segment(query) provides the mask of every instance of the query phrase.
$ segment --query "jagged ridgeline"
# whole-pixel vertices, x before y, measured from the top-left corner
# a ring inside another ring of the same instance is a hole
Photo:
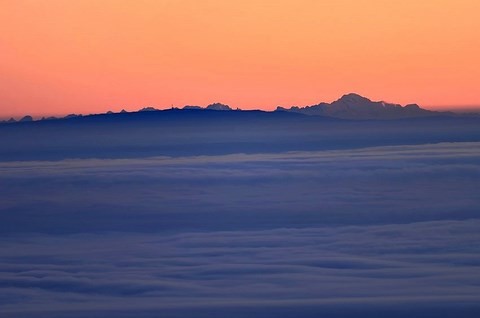
[[[382,101],[373,101],[368,98],[362,96],[354,93],[344,95],[337,100],[331,103],[321,102],[315,105],[301,107],[297,106],[286,107],[278,106],[274,112],[285,112],[301,114],[311,116],[320,116],[343,119],[358,120],[377,119],[377,120],[410,118],[436,116],[452,116],[459,115],[452,112],[447,112],[433,111],[422,108],[416,104],[410,104],[403,106],[399,104],[389,103]],[[181,108],[175,107],[163,110],[157,108],[152,106],[143,107],[136,112],[155,112],[172,110],[199,111],[243,111],[238,108],[234,109],[228,105],[216,102],[205,107],[194,105],[186,105]],[[47,120],[75,118],[85,116],[80,114],[70,114],[62,118],[50,117],[44,117],[39,120]],[[33,121],[32,116],[27,115],[18,120],[20,122],[26,122]],[[96,114],[99,115],[111,115],[119,113],[123,114],[128,112],[123,109],[119,112],[109,111],[104,114]],[[3,123],[13,123],[18,121],[11,117],[9,120],[3,121]]]
[[[283,111],[294,112],[308,115],[323,116],[347,119],[394,119],[420,117],[443,115],[454,115],[450,112],[440,112],[427,110],[422,108],[416,104],[410,104],[403,106],[399,104],[389,103],[382,101],[373,101],[360,95],[354,93],[350,93],[343,96],[339,99],[331,103],[327,103],[323,102],[315,105],[302,107],[294,106],[289,108],[277,107],[276,111]]]

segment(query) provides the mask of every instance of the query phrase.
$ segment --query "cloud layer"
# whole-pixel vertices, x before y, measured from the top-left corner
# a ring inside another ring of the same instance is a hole
[[[478,191],[480,172],[480,143],[445,143],[416,146],[399,146],[329,151],[270,154],[244,154],[174,158],[160,157],[141,159],[95,159],[0,163],[0,296],[0,311],[8,317],[234,317],[369,317],[374,316],[477,317],[480,312],[480,198]]]
[[[145,232],[196,230],[228,230],[288,227],[299,227],[335,224],[370,224],[476,218],[479,210],[478,181],[480,177],[480,143],[446,143],[430,145],[379,147],[354,150],[285,153],[279,154],[245,154],[197,157],[99,160],[95,159],[78,160],[0,163],[1,181],[0,233],[32,232],[53,233],[72,233],[96,231],[122,231]]]
[[[192,315],[198,310],[228,311],[234,308],[252,309],[253,317],[265,307],[277,312],[283,308],[310,308],[312,313],[360,305],[366,310],[395,310],[417,304],[416,310],[440,302],[450,309],[460,304],[471,305],[480,302],[480,247],[479,220],[424,222],[409,224],[223,232],[168,234],[133,234],[115,233],[70,235],[66,236],[33,235],[23,239],[11,238],[1,244],[0,253],[5,256],[0,263],[0,290],[7,298],[2,301],[3,311],[14,315],[40,314],[51,315],[58,311],[76,313],[80,316],[82,311],[110,313],[136,310],[160,313],[164,310]]]

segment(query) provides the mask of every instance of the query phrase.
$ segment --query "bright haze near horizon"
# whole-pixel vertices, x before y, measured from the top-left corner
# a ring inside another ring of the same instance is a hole
[[[235,108],[272,110],[277,106],[312,105],[322,101],[331,102],[346,93],[355,92],[373,99],[403,104],[416,103],[427,109],[469,110],[480,105],[478,90],[480,43],[480,2],[473,0],[417,1],[411,0],[392,2],[369,0],[316,1],[312,0],[254,1],[193,0],[163,1],[107,0],[50,1],[20,0],[0,1],[0,117],[31,115],[36,116],[57,116],[72,113],[101,113],[110,110],[136,110],[147,105],[162,108],[187,105],[205,105],[215,102],[222,102]]]

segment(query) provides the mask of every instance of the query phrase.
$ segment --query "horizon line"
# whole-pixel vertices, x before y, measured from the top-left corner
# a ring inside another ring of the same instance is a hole
[[[198,106],[202,108],[197,110],[208,110],[206,107],[213,104],[221,104],[229,106],[232,109],[229,111],[252,111],[273,112],[277,111],[277,107],[283,107],[287,109],[291,107],[300,107],[315,106],[313,105],[299,106],[295,105],[289,106],[283,106],[279,105],[272,109],[263,109],[259,108],[243,109],[219,102],[215,102],[205,106],[197,105],[189,105],[177,106],[173,105],[169,107],[159,108],[154,105],[145,105],[133,110],[129,107],[124,107],[118,110],[109,109],[103,112],[91,113],[79,113],[71,112],[59,114],[34,113],[28,114],[18,114],[14,115],[0,116],[0,122],[12,119],[19,121],[23,118],[28,116],[32,117],[34,121],[51,118],[54,119],[62,119],[68,116],[85,116],[106,115],[110,113],[114,114],[118,114],[125,110],[126,113],[149,112],[142,109],[149,108],[155,108],[151,111],[185,110],[190,110],[183,108],[187,106]],[[463,105],[454,109],[447,106],[438,106],[435,108],[428,108],[421,106],[421,108],[429,111],[446,112],[450,112],[458,114],[480,113],[480,105]]]
[[[188,106],[197,106],[204,109],[209,106],[215,104],[222,104],[228,106],[233,110],[251,111],[255,110],[267,112],[274,112],[279,107],[283,107],[287,109],[294,107],[298,107],[302,108],[310,106],[314,106],[323,103],[322,101],[315,104],[307,105],[292,105],[288,106],[278,105],[271,108],[249,108],[245,109],[217,101],[215,101],[204,106],[193,103],[177,106],[174,103],[169,106],[157,106],[153,104],[135,106],[124,106],[119,109],[115,107],[98,112],[89,113],[71,112],[52,114],[44,113],[14,114],[0,116],[0,121],[3,121],[12,119],[19,120],[27,116],[30,116],[35,119],[39,120],[50,117],[61,118],[71,115],[83,116],[98,115],[106,114],[110,112],[119,113],[124,110],[130,113],[138,112],[143,109],[151,107],[161,111],[173,109],[182,109]],[[416,104],[421,108],[430,111],[447,112],[451,112],[459,114],[468,113],[480,113],[480,105],[432,105],[424,106]],[[384,102],[384,103],[401,105],[403,107],[408,104],[403,105],[393,102],[382,100],[373,100],[361,94],[355,92],[345,93],[345,94],[329,103],[329,104],[349,95],[356,95],[360,97],[365,98],[373,102]]]

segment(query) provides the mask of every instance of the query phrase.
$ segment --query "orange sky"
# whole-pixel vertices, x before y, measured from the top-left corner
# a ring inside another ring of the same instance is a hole
[[[372,99],[403,103],[418,103],[427,108],[450,108],[480,105],[480,0],[405,0],[401,1],[373,0],[57,0],[0,0],[0,117],[28,114],[37,115],[79,113],[94,113],[121,109],[134,110],[146,106],[164,107],[190,105],[204,105],[219,101],[234,107],[272,109],[279,105],[304,105],[333,100],[348,92],[357,92]]]

